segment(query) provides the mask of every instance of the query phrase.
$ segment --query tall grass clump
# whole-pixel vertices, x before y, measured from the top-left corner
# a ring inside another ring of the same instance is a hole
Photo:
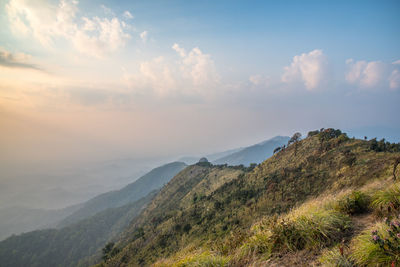
[[[354,267],[356,266],[354,262],[350,257],[349,253],[348,253],[346,248],[342,244],[334,247],[333,248],[324,250],[321,255],[318,259],[322,266],[329,267]]]
[[[397,266],[400,262],[400,221],[396,219],[391,220],[385,219],[384,221],[378,223],[372,228],[365,231],[357,237],[355,239],[352,245],[353,247],[353,251],[352,256],[358,265],[363,266]]]
[[[348,235],[351,230],[351,220],[348,215],[331,208],[332,198],[327,201],[316,201],[307,203],[285,215],[281,217],[272,219],[270,218],[255,224],[252,228],[253,235],[243,244],[238,253],[236,253],[236,258],[242,260],[248,258],[253,258],[257,256],[265,259],[276,253],[281,253],[285,251],[296,251],[304,249],[319,249],[328,246],[334,245]]]
[[[221,255],[216,254],[209,251],[205,251],[203,252],[199,252],[187,255],[184,257],[175,261],[170,260],[158,262],[152,266],[163,267],[193,267],[191,266],[198,267],[222,267],[227,266],[230,259]]]
[[[338,200],[334,206],[335,209],[341,212],[351,215],[360,214],[364,213],[368,211],[371,200],[370,196],[363,192],[359,191],[352,191],[351,193],[344,196]]]
[[[390,217],[394,214],[398,214],[400,210],[400,187],[399,183],[397,183],[392,185],[388,188],[383,190],[380,190],[375,193],[373,197],[372,206],[373,207],[376,214],[381,217]]]
[[[273,250],[287,249],[293,251],[307,248],[309,249],[320,248],[332,245],[342,240],[348,233],[351,227],[351,220],[347,215],[332,209],[319,208],[295,217],[282,220],[271,227],[270,233],[270,239],[273,245]]]

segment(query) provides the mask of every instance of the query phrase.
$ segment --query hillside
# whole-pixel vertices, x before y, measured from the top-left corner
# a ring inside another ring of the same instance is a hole
[[[352,219],[346,212],[349,208],[345,204],[341,204],[344,208],[328,209],[328,204],[310,206],[306,203],[323,195],[332,196],[340,196],[339,192],[360,189],[376,181],[382,186],[387,179],[392,179],[393,167],[396,159],[400,158],[400,145],[381,142],[350,139],[338,130],[329,129],[321,132],[317,131],[310,133],[308,138],[294,143],[257,166],[255,170],[212,165],[208,163],[188,167],[168,183],[147,207],[140,216],[135,219],[116,246],[117,255],[109,255],[102,265],[111,266],[146,266],[155,263],[160,266],[242,266],[250,264],[280,266],[290,266],[297,260],[289,261],[294,258],[305,260],[301,263],[306,266],[327,248],[339,245],[342,239],[349,240],[357,233],[352,225]],[[299,253],[304,253],[281,259],[286,253]],[[355,224],[360,232],[366,226]],[[307,249],[311,249],[312,255],[306,253]],[[300,211],[291,210],[297,206]]]
[[[139,214],[143,208],[154,196],[157,192],[152,192],[145,197],[135,202],[116,208],[110,208],[82,221],[60,229],[53,229],[39,230],[19,235],[14,235],[0,243],[0,266],[25,266],[86,266],[100,259],[101,255],[101,249],[105,246],[107,242],[118,236],[119,233],[124,230],[132,219]]]
[[[113,191],[102,194],[84,203],[82,207],[67,217],[58,224],[58,227],[61,228],[89,217],[97,213],[110,208],[120,207],[127,204],[135,201],[145,196],[152,191],[159,189],[171,179],[179,172],[186,167],[186,164],[179,162],[174,162],[155,168],[134,182],[117,191]]]
[[[285,136],[277,136],[262,142],[239,150],[233,153],[226,155],[214,160],[209,159],[215,164],[226,164],[234,166],[242,164],[248,167],[252,163],[258,164],[262,162],[271,156],[272,156],[274,149],[281,146],[286,145],[290,138]]]
[[[13,234],[19,234],[25,232],[41,229],[47,228],[56,224],[77,210],[82,206],[79,205],[74,205],[63,209],[55,210],[36,209],[21,207],[11,207],[0,209],[0,241]]]

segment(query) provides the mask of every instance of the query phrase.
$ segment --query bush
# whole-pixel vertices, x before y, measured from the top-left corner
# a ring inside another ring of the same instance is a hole
[[[400,264],[400,222],[396,219],[391,221],[386,219],[384,222],[377,223],[373,228],[363,232],[362,234],[358,236],[353,244],[354,249],[353,250],[352,256],[357,263],[362,266],[389,266],[393,264]]]
[[[319,134],[320,131],[318,130],[314,130],[316,131],[309,131],[307,137],[315,136],[315,135]]]
[[[368,211],[370,203],[370,197],[366,194],[362,192],[358,191],[353,191],[353,192],[339,200],[334,208],[339,211],[350,215],[359,214],[363,213]]]
[[[393,184],[388,188],[384,190],[381,190],[375,193],[373,197],[372,206],[377,215],[382,217],[387,216],[385,217],[390,217],[394,214],[398,214],[400,209],[400,188],[399,184]]]

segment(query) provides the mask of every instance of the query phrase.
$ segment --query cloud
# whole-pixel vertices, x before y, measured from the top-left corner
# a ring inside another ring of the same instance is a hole
[[[167,96],[172,94],[195,95],[210,93],[218,83],[219,77],[216,71],[214,63],[210,55],[204,53],[198,48],[194,48],[187,54],[184,48],[181,48],[177,43],[171,47],[177,52],[179,57],[177,61],[167,60],[163,57],[157,57],[151,60],[140,63],[138,73],[130,74],[124,71],[124,80],[130,88],[142,93],[150,90],[159,96]]]
[[[202,51],[197,47],[194,48],[187,54],[184,49],[175,43],[172,47],[178,54],[183,60],[180,62],[182,74],[187,78],[189,77],[192,81],[194,85],[198,85],[213,84],[219,82],[219,76],[216,71],[214,63],[210,55],[202,53]]]
[[[396,89],[400,88],[400,71],[398,69],[394,69],[396,70],[393,70],[389,78],[389,85],[390,89]]]
[[[121,23],[119,19],[115,18],[109,19],[105,18],[103,19],[96,17],[92,19],[84,18],[85,23],[83,28],[76,31],[74,35],[71,39],[74,46],[79,52],[90,55],[96,57],[103,57],[104,54],[113,52],[124,46],[126,41],[130,36],[123,31]]]
[[[313,90],[318,88],[327,77],[328,62],[322,50],[317,49],[308,53],[304,53],[300,55],[295,56],[290,66],[284,67],[284,73],[281,78],[282,82],[287,83],[299,82],[303,83],[307,90]]]
[[[258,86],[269,86],[270,84],[270,77],[268,76],[258,75],[258,74],[256,75],[251,75],[249,78],[249,80],[253,85]]]
[[[40,70],[40,68],[34,64],[28,63],[31,58],[31,56],[23,53],[12,53],[1,47],[0,48],[0,65],[3,66],[13,68],[24,68]]]
[[[148,32],[147,31],[143,31],[140,35],[140,37],[145,44],[147,41],[148,36]]]
[[[142,93],[149,90],[154,92],[160,96],[164,96],[173,91],[178,89],[177,82],[178,78],[176,74],[172,73],[173,71],[164,58],[160,56],[151,60],[140,63],[139,69],[139,73],[133,75],[125,74],[125,78],[128,82],[130,87],[140,91]]]
[[[126,11],[123,13],[123,17],[126,19],[132,19],[135,17],[128,11]]]
[[[90,18],[83,16],[79,17],[78,1],[72,0],[61,0],[57,6],[45,0],[40,0],[40,3],[26,0],[11,0],[6,6],[6,10],[12,31],[16,34],[27,36],[32,36],[41,43],[44,47],[52,47],[55,41],[61,39],[65,40],[73,45],[75,49],[84,54],[95,57],[102,57],[107,54],[115,51],[124,46],[130,35],[124,31],[120,18],[114,17],[110,19],[97,17]],[[108,14],[112,15],[115,13],[103,6],[103,10],[109,10]]]
[[[396,61],[391,64],[386,63],[379,61],[355,61],[352,59],[347,59],[346,64],[348,69],[345,75],[346,81],[351,84],[357,85],[361,88],[367,88],[388,87],[391,89],[396,89],[400,87],[399,61]]]
[[[185,57],[186,55],[186,53],[184,49],[180,47],[176,42],[172,47],[172,49],[176,51],[181,57]]]

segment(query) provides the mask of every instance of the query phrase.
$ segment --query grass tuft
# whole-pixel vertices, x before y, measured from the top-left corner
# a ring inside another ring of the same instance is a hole
[[[390,217],[394,215],[392,214],[398,214],[400,210],[400,185],[397,183],[392,185],[388,188],[383,190],[380,190],[375,193],[373,197],[372,206],[373,207],[376,214],[380,217]]]
[[[333,197],[322,200],[309,202],[292,211],[286,215],[279,218],[271,219],[271,218],[262,220],[251,228],[253,233],[241,247],[235,258],[237,262],[246,262],[246,258],[250,259],[256,257],[265,259],[276,253],[281,253],[285,251],[296,251],[304,249],[318,249],[333,245],[342,240],[351,230],[351,220],[349,216],[332,208]]]
[[[324,250],[318,260],[324,267],[352,267],[356,266],[353,261],[349,256],[346,250],[342,244],[334,247],[333,248]]]
[[[220,267],[227,266],[229,261],[229,257],[225,257],[215,253],[208,251],[199,252],[192,254],[187,255],[187,256],[175,261],[171,261],[167,260],[158,262],[152,265],[158,267],[193,267],[191,266],[198,267]]]

